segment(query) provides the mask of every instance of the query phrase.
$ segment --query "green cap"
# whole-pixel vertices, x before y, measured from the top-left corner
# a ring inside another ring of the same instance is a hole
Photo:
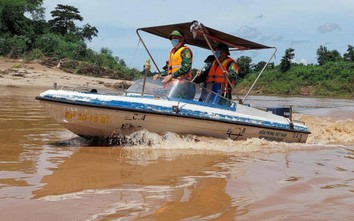
[[[175,30],[171,32],[171,33],[168,37],[170,40],[172,36],[177,36],[183,38],[184,38],[184,33],[183,32],[178,30]]]

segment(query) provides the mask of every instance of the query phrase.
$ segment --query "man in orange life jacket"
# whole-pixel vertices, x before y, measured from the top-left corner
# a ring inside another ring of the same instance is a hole
[[[163,81],[165,83],[169,82],[172,78],[185,79],[190,80],[192,76],[192,56],[193,58],[192,52],[190,48],[184,45],[185,41],[183,32],[179,30],[174,30],[169,36],[173,47],[169,55],[167,63],[167,75]],[[154,76],[154,79],[159,79],[157,78],[162,77],[158,74]],[[162,76],[165,74],[163,72]]]
[[[169,36],[173,47],[169,55],[167,63],[167,71],[161,74],[167,76],[161,82],[165,83],[171,82],[172,78],[176,78],[180,80],[191,80],[192,76],[192,60],[193,56],[190,48],[184,45],[185,43],[184,33],[179,30],[174,30]],[[160,78],[161,76],[160,74],[156,74],[153,78],[156,79]],[[184,92],[185,94],[188,92]]]
[[[237,63],[231,58],[228,56],[230,55],[228,45],[221,43],[216,46],[215,51],[215,55],[219,60],[222,67],[220,67],[218,62],[215,60],[212,64],[209,71],[208,76],[206,80],[207,88],[220,95],[228,99],[232,99],[231,91],[232,93],[232,86],[228,83],[234,84],[237,78],[237,74],[239,73],[239,69]],[[230,82],[226,79],[229,78]]]

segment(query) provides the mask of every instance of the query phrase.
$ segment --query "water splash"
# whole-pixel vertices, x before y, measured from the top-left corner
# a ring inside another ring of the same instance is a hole
[[[134,133],[127,138],[129,148],[145,148],[149,145],[149,149],[163,149],[198,150],[215,151],[229,153],[237,152],[241,153],[260,152],[284,152],[294,150],[316,150],[320,148],[332,148],[333,146],[338,147],[338,145],[345,146],[350,146],[354,145],[354,122],[351,118],[347,119],[339,119],[327,117],[316,117],[308,115],[295,114],[296,119],[306,122],[311,132],[306,144],[292,143],[273,142],[255,138],[244,141],[236,141],[228,139],[221,139],[191,135],[182,136],[177,134],[168,132],[162,135],[151,133],[145,130]]]
[[[316,117],[308,115],[296,115],[296,117],[302,121],[306,122],[307,125],[312,133],[309,137],[307,143],[312,144],[333,144],[350,145],[354,145],[354,123],[353,119],[349,118],[345,119],[339,119],[327,117]]]
[[[338,119],[327,117],[317,117],[306,115],[296,114],[295,118],[306,123],[311,132],[306,144],[292,143],[273,142],[255,138],[242,141],[236,141],[229,139],[222,139],[192,135],[180,135],[175,133],[169,132],[162,134],[153,133],[146,130],[142,130],[131,134],[129,136],[117,135],[112,138],[104,140],[97,140],[88,142],[87,140],[78,137],[63,141],[56,142],[60,146],[116,146],[131,150],[136,149],[140,151],[145,150],[168,150],[194,151],[198,152],[203,151],[203,153],[212,152],[219,152],[225,154],[236,153],[243,154],[259,152],[264,153],[285,152],[295,150],[317,150],[321,148],[332,148],[339,145],[344,146],[350,146],[354,145],[354,123],[352,119]]]

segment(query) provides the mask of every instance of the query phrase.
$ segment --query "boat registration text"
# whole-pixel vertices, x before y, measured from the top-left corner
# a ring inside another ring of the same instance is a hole
[[[106,124],[110,122],[110,118],[109,116],[99,115],[86,114],[73,112],[70,112],[66,111],[64,116],[66,117],[64,118],[71,121],[74,120],[87,122],[96,123]]]

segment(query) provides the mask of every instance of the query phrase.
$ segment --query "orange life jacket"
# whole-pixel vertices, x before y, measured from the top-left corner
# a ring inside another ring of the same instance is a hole
[[[217,61],[214,61],[209,71],[206,83],[220,83],[221,85],[221,92],[222,94],[226,93],[230,89],[228,86],[228,81],[226,77],[229,77],[223,73],[223,70],[226,71],[228,70],[228,65],[229,67],[230,62],[235,62],[235,67],[237,74],[238,72],[238,66],[237,64],[232,58],[228,57],[222,62],[221,61],[222,69],[220,67]],[[232,84],[235,82],[231,82]]]
[[[234,61],[232,58],[228,57],[222,63],[221,61],[222,69],[220,67],[217,61],[214,61],[209,71],[208,77],[207,79],[207,83],[227,83],[227,81],[226,77],[222,71],[227,71],[229,63]]]
[[[186,49],[188,48],[191,51],[187,46],[183,46],[178,49],[173,48],[170,53],[168,61],[168,68],[167,72],[169,75],[175,72],[180,68],[182,67],[182,52]],[[178,77],[178,78],[191,79],[192,77],[192,68],[191,68],[188,73],[185,74]]]

